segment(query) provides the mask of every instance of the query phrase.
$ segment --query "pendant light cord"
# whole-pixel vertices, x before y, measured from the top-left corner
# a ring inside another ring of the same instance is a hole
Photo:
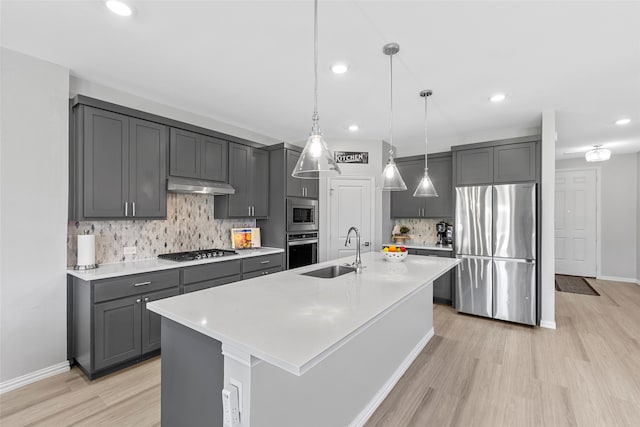
[[[313,112],[314,130],[317,126],[317,123],[319,119],[318,108],[318,0],[314,0],[314,114]]]
[[[390,135],[389,136],[390,148],[389,152],[391,159],[393,156],[393,130],[392,132],[393,126],[393,54],[389,55],[390,59],[390,118],[389,131]]]
[[[427,161],[428,138],[427,131],[427,112],[428,98],[428,94],[424,96],[425,100],[425,151],[425,170],[428,170]]]

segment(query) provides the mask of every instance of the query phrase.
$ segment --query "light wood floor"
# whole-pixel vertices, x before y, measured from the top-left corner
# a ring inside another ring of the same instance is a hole
[[[436,305],[434,310],[435,336],[367,423],[365,427],[453,426],[640,426],[640,286],[595,280],[590,283],[599,291],[601,297],[556,292],[557,331],[533,328],[457,314],[448,307]],[[76,369],[0,396],[0,423],[2,427],[31,425],[54,426],[77,425],[152,426],[160,423],[160,359],[156,358],[113,375],[90,382]]]

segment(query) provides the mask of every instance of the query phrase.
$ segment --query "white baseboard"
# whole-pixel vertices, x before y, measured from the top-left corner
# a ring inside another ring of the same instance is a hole
[[[632,283],[640,285],[640,279],[622,277],[612,276],[597,276],[596,279],[601,280],[614,281],[621,282]]]
[[[545,321],[541,320],[540,323],[540,327],[550,329],[556,329],[556,322],[554,321]]]
[[[434,335],[434,329],[432,328],[427,333],[416,345],[383,386],[366,406],[350,424],[350,427],[359,427],[363,426],[391,391],[396,384]]]
[[[0,383],[0,394],[2,394],[21,387],[41,380],[49,377],[55,375],[69,371],[70,367],[68,360],[58,364],[47,367],[31,373],[26,374],[16,378]]]

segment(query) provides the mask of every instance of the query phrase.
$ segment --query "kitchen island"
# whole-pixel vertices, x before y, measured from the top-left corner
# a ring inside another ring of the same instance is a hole
[[[457,259],[410,256],[402,263],[387,262],[380,253],[363,254],[363,274],[350,273],[329,279],[311,277],[301,274],[327,266],[343,264],[354,260],[349,257],[153,302],[147,308],[162,316],[162,426],[187,425],[223,425],[221,395],[223,387],[235,386],[239,393],[240,426],[342,426],[363,424],[391,389],[433,335],[432,282],[458,264]]]

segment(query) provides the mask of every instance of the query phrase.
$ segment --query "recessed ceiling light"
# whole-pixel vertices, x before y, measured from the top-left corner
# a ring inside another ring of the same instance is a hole
[[[614,123],[617,125],[625,125],[630,123],[632,121],[628,118],[623,118],[618,120]]]
[[[106,0],[106,7],[114,13],[121,16],[129,16],[133,13],[130,7],[124,3],[117,0]]]
[[[348,67],[346,64],[338,63],[340,64],[335,64],[331,67],[331,71],[336,74],[342,74],[348,71]]]
[[[493,95],[489,98],[491,102],[500,102],[506,99],[506,95],[502,93],[498,93]]]
[[[354,132],[359,130],[359,126],[355,124],[353,124],[348,127],[348,130]]]

